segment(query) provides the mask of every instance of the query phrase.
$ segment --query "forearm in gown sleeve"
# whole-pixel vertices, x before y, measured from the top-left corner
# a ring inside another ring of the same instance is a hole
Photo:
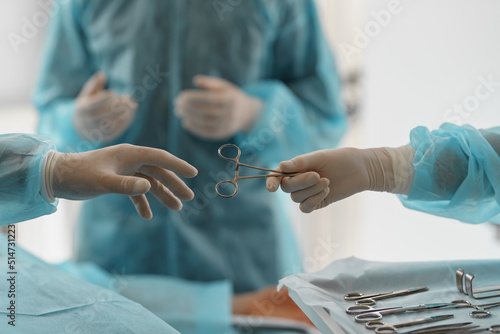
[[[19,134],[9,134],[7,135],[0,135],[0,225],[6,225],[32,219],[44,215],[50,214],[56,211],[57,201],[51,203],[43,196],[41,191],[42,183],[42,165],[45,154],[54,147],[49,140],[40,136]]]
[[[413,162],[415,170],[415,175],[409,195],[405,196],[399,196],[403,204],[409,208],[470,223],[494,222],[500,224],[500,158],[497,152],[500,152],[500,128],[494,128],[486,130],[478,130],[469,125],[461,126],[445,123],[437,130],[430,132],[426,127],[418,127],[411,131],[410,142],[416,153]]]
[[[270,164],[289,159],[297,155],[312,151],[336,146],[347,129],[346,113],[340,99],[340,81],[332,55],[322,33],[313,1],[298,2],[289,12],[284,13],[285,23],[280,28],[275,46],[273,63],[275,80],[266,80],[243,86],[245,93],[260,98],[264,103],[264,109],[256,125],[247,133],[241,133],[236,136],[236,142],[242,149],[256,151],[261,159]]]
[[[79,1],[59,1],[55,10],[46,36],[40,71],[33,101],[40,114],[38,132],[50,138],[60,151],[67,152],[87,151],[98,148],[98,146],[82,138],[76,131],[73,124],[75,109],[75,99],[85,83],[96,70],[92,63],[89,53],[85,45],[81,19],[83,11]]]

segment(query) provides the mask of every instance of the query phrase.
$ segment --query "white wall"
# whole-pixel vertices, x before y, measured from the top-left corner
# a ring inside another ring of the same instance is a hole
[[[408,143],[411,129],[421,124],[434,129],[444,122],[469,123],[478,127],[490,127],[500,125],[500,88],[485,100],[472,112],[459,117],[449,110],[455,103],[463,103],[468,96],[473,95],[481,77],[486,79],[490,76],[500,83],[500,45],[497,34],[500,29],[499,15],[500,3],[493,0],[440,0],[401,1],[393,0],[347,1],[317,0],[330,42],[334,45],[341,72],[345,73],[361,65],[364,78],[362,109],[343,142],[343,146],[369,147],[402,145]],[[311,215],[305,215],[296,211],[299,234],[306,237],[301,240],[308,270],[317,270],[332,260],[352,255],[372,260],[389,261],[408,261],[452,259],[496,258],[500,255],[499,229],[491,224],[470,225],[409,210],[403,207],[396,197],[390,194],[362,193]],[[318,246],[320,240],[331,241],[328,256],[323,256]]]
[[[366,49],[366,102],[363,120],[364,146],[395,146],[407,143],[410,130],[420,124],[435,130],[443,121],[462,121],[478,127],[491,127],[500,125],[500,88],[466,117],[462,119],[446,111],[456,103],[463,103],[469,96],[474,95],[480,77],[487,78],[491,75],[495,82],[500,82],[500,45],[499,41],[500,22],[497,14],[500,10],[500,2],[492,0],[451,0],[443,1],[422,0],[418,1],[401,1],[402,12],[392,18],[392,22],[375,37]],[[500,244],[496,236],[496,228],[488,224],[475,226],[411,211],[404,208],[393,195],[372,194],[359,195],[363,206],[363,218],[360,223],[355,254],[366,258],[382,260],[426,260],[480,258],[497,258],[500,254]],[[367,9],[370,13],[386,8],[388,1],[368,1]]]
[[[1,0],[0,5],[0,91],[0,106],[26,104],[29,99],[34,82],[36,69],[38,65],[38,57],[42,43],[43,34],[49,17],[43,4],[50,3],[50,0]]]
[[[50,0],[22,0],[2,0],[0,4],[0,124],[0,133],[34,133],[38,119],[36,111],[29,103],[35,81],[39,58],[45,30],[49,17],[46,4],[50,4]],[[74,217],[78,208],[78,204],[61,201],[57,212],[53,215],[18,224],[16,235],[20,245],[24,248],[51,262],[59,262],[71,257],[72,241],[70,237],[72,233]]]

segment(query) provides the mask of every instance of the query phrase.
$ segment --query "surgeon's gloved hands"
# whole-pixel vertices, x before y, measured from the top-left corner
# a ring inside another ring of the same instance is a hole
[[[232,306],[233,314],[255,316],[282,318],[299,321],[311,325],[313,324],[289,296],[287,288],[283,288],[278,292],[276,286],[269,286],[258,291],[248,293],[233,295]]]
[[[267,189],[272,192],[276,191],[280,185],[284,192],[290,193],[293,201],[300,204],[300,210],[306,213],[325,207],[334,202],[338,201],[365,190],[382,191],[400,194],[409,194],[415,172],[412,164],[415,153],[411,146],[403,146],[396,148],[380,148],[366,149],[344,148],[318,151],[298,156],[289,161],[281,162],[278,169],[284,172],[306,172],[293,177],[270,177],[267,181]]]
[[[82,137],[90,141],[107,144],[121,136],[130,126],[134,119],[137,108],[137,103],[130,95],[123,95],[119,96],[115,92],[105,89],[107,78],[105,74],[101,72],[96,72],[87,82],[82,89],[76,100],[76,110],[73,121],[76,130]]]
[[[146,219],[152,219],[152,213],[145,194],[149,192],[163,204],[173,210],[180,210],[182,206],[181,200],[193,200],[194,194],[176,174],[184,177],[191,178],[197,175],[197,170],[193,166],[163,150],[122,144],[84,153],[67,154],[50,151],[46,157],[44,172],[44,182],[46,194],[49,199],[56,197],[74,200],[85,200],[112,193],[128,195],[134,204],[140,216]]]
[[[240,88],[226,80],[218,78],[199,75],[194,78],[194,84],[201,90],[186,90],[180,93],[175,102],[175,113],[181,119],[183,127],[190,132],[202,138],[210,140],[220,140],[227,139],[235,135],[236,133],[250,130],[261,114],[263,107],[263,103],[260,99],[250,96],[243,92]]]

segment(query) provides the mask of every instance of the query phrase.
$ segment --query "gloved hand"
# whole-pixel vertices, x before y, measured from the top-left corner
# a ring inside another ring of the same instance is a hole
[[[270,177],[267,181],[267,189],[272,192],[276,191],[280,185],[284,192],[290,193],[293,201],[300,204],[300,210],[306,213],[325,207],[334,202],[338,201],[365,190],[382,191],[400,194],[409,194],[415,171],[412,164],[415,153],[411,146],[403,146],[396,148],[385,148],[363,149],[347,148],[324,150],[314,152],[298,156],[289,161],[281,162],[278,169],[284,172],[307,172],[293,177]]]
[[[289,296],[288,293],[288,289],[284,288],[277,291],[276,286],[269,286],[258,291],[235,295],[232,300],[232,314],[268,317],[289,319],[303,322],[307,324],[312,325],[311,321],[307,317]]]
[[[136,102],[130,95],[124,95],[118,96],[115,92],[105,89],[107,78],[105,74],[101,72],[96,72],[87,82],[82,89],[76,100],[76,110],[73,121],[76,130],[82,137],[93,142],[103,143],[104,144],[109,143],[121,136],[129,127],[134,119],[137,106]]]
[[[101,195],[114,193],[128,195],[134,204],[139,215],[146,219],[152,219],[152,213],[145,193],[150,192],[163,204],[173,210],[179,210],[183,207],[180,200],[193,200],[194,194],[176,174],[184,177],[191,178],[197,175],[197,170],[193,166],[163,150],[123,144],[84,153],[67,154],[50,151],[45,158],[44,179],[46,194],[49,199],[56,197],[74,200],[81,200],[94,198]]]
[[[175,102],[175,113],[181,120],[184,128],[195,135],[210,140],[221,140],[229,138],[239,132],[250,130],[262,112],[263,106],[263,102],[259,99],[245,94],[240,88],[229,82],[223,79],[212,77],[197,75],[193,80],[195,85],[202,90],[186,90],[180,93]]]

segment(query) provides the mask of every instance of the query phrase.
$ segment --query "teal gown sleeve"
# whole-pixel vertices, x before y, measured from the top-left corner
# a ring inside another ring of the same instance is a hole
[[[65,152],[80,152],[95,149],[100,147],[95,141],[91,142],[82,138],[77,132],[73,124],[76,97],[88,79],[97,71],[93,65],[84,42],[85,38],[81,23],[81,16],[84,5],[79,1],[65,1],[57,0],[57,6],[46,34],[45,42],[36,89],[33,96],[33,103],[41,114],[38,127],[38,133],[50,137],[58,150]],[[60,78],[67,78],[65,81]],[[89,138],[93,138],[91,133]]]
[[[42,180],[42,167],[43,159],[47,152],[55,148],[48,139],[35,135],[13,134],[0,135],[0,225],[7,225],[35,218],[44,215],[50,214],[56,211],[57,201],[51,203],[41,194]]]
[[[273,77],[281,80],[262,80],[242,87],[247,94],[260,98],[264,103],[264,110],[259,120],[250,132],[238,134],[235,139],[242,150],[249,150],[259,154],[259,158],[270,164],[289,159],[295,156],[315,150],[330,148],[337,145],[347,129],[347,117],[340,95],[340,80],[332,54],[322,32],[314,1],[298,1],[285,8],[274,49],[274,58],[270,64],[275,67]]]
[[[500,223],[500,127],[480,130],[469,125],[461,126],[445,123],[438,130],[430,131],[424,127],[418,127],[412,130],[410,137],[410,145],[414,148],[416,153],[413,162],[415,170],[415,175],[410,193],[399,197],[404,205],[409,208],[439,216],[456,219],[468,223],[476,223],[489,222]]]

